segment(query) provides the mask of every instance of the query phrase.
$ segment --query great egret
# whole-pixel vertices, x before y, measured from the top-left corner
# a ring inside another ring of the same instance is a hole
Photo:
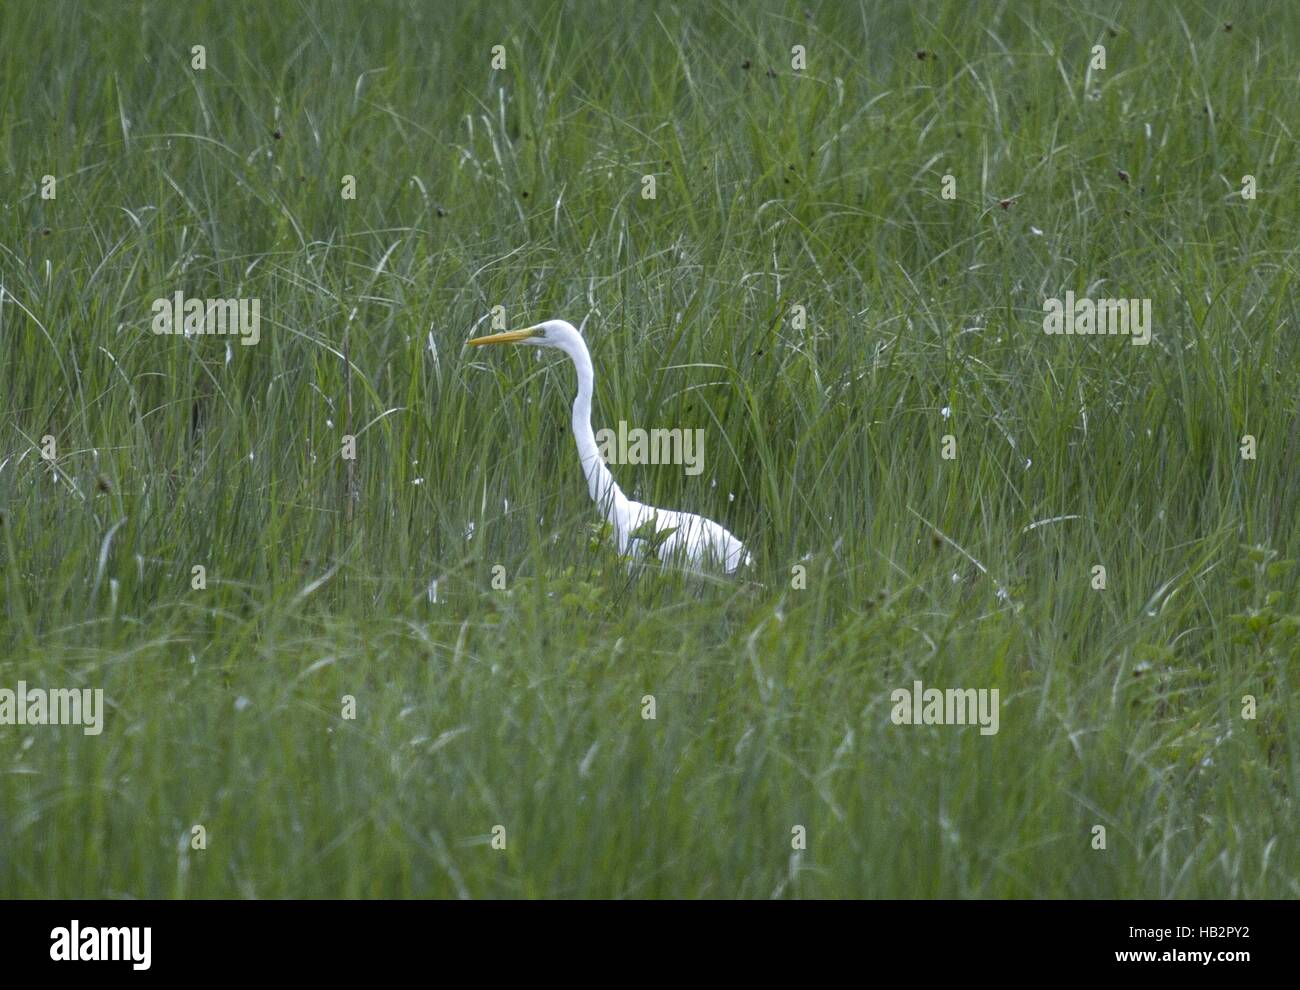
[[[572,429],[591,498],[613,527],[620,553],[653,554],[683,560],[691,569],[701,570],[708,563],[716,564],[729,574],[753,561],[742,542],[718,523],[693,513],[659,509],[628,499],[616,483],[598,449],[591,425],[591,410],[594,380],[593,368],[587,346],[579,331],[565,320],[551,320],[531,327],[470,339],[469,345],[517,344],[560,349],[570,357],[577,372],[578,390],[572,409]]]

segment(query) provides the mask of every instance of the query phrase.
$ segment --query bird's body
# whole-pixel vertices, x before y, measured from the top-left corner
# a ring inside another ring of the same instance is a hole
[[[577,373],[578,391],[573,404],[572,428],[590,496],[612,527],[621,554],[652,555],[682,561],[688,566],[700,570],[711,563],[729,574],[752,561],[742,542],[718,523],[693,513],[660,509],[628,499],[614,480],[600,452],[590,423],[594,374],[589,352],[579,331],[566,321],[554,320],[530,328],[470,340],[471,345],[515,343],[560,349],[570,356]]]

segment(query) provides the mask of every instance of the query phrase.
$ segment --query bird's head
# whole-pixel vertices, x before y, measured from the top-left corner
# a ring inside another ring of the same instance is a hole
[[[573,356],[579,351],[585,351],[585,345],[579,331],[569,323],[563,320],[550,320],[530,327],[471,339],[467,343],[472,346],[479,346],[497,344],[520,344],[529,346],[557,348]]]

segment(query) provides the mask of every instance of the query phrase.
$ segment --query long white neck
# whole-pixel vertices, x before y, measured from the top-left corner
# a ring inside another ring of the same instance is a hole
[[[594,376],[590,356],[584,344],[579,340],[571,347],[564,348],[573,361],[577,373],[578,391],[573,404],[572,417],[572,428],[590,496],[604,516],[617,526],[620,513],[626,513],[627,499],[615,481],[598,448],[591,424],[591,414]]]

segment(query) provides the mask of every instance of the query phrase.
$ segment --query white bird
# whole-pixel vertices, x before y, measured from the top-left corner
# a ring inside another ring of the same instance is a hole
[[[512,343],[563,350],[572,360],[577,373],[578,391],[573,404],[572,429],[591,498],[614,529],[620,554],[649,554],[682,560],[692,569],[701,570],[708,564],[719,566],[729,575],[753,560],[743,543],[718,523],[693,513],[660,509],[631,500],[620,490],[598,449],[591,425],[591,410],[594,380],[593,367],[584,339],[576,328],[564,320],[551,320],[531,327],[472,339],[467,342],[474,346]]]

